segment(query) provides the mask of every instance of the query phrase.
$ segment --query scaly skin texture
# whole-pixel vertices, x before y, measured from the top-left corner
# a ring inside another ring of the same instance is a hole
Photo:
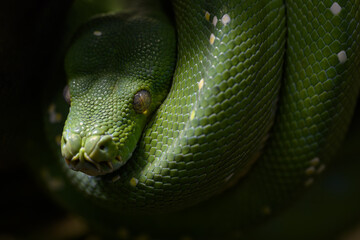
[[[82,173],[74,173],[74,181],[81,181],[79,187],[95,197],[107,201],[107,205],[122,211],[143,212],[168,212],[187,207],[209,198],[211,196],[224,190],[232,179],[244,174],[256,158],[275,116],[276,102],[281,80],[285,40],[285,23],[284,8],[280,2],[259,2],[240,4],[235,2],[221,3],[202,3],[194,4],[175,2],[175,8],[179,46],[178,51],[177,69],[175,73],[171,91],[145,131],[137,151],[131,161],[118,171],[112,174],[111,178],[121,176],[117,182],[106,182],[98,178],[90,179]],[[206,15],[220,16],[218,22],[211,22]],[[256,66],[261,74],[256,74],[251,66]],[[265,22],[273,22],[269,27]],[[250,39],[242,43],[241,39]]]
[[[166,95],[171,83],[171,78],[175,64],[175,33],[169,24],[163,24],[157,19],[134,14],[128,15],[113,15],[94,19],[85,25],[77,34],[68,51],[65,62],[65,67],[69,83],[71,102],[71,108],[64,129],[62,141],[62,150],[64,158],[68,161],[71,167],[91,175],[105,174],[119,168],[131,157],[145,125],[152,113],[159,105]],[[134,108],[134,96],[141,91],[147,91],[150,95],[148,101],[150,105],[138,113]]]
[[[178,41],[177,64],[170,93],[147,125],[131,159],[117,171],[102,177],[89,177],[85,174],[68,169],[61,160],[60,166],[54,173],[66,182],[66,192],[76,194],[72,199],[62,196],[63,201],[72,209],[91,219],[101,218],[109,228],[125,225],[160,233],[165,225],[167,232],[192,231],[194,221],[199,235],[242,229],[271,215],[313,183],[339,147],[351,119],[360,85],[360,23],[360,4],[359,0],[347,1],[338,1],[336,5],[329,1],[304,2],[290,1],[285,4],[281,1],[182,1],[173,1]],[[91,79],[92,75],[86,72],[97,68],[93,66],[83,74],[78,75],[83,82],[85,76]],[[100,107],[112,109],[113,104],[105,100]],[[100,57],[97,61],[108,72],[108,64],[102,64]],[[91,99],[95,95],[91,93],[85,97]],[[82,199],[92,199],[85,205]],[[94,36],[92,28],[88,34]],[[85,113],[75,112],[77,116]]]

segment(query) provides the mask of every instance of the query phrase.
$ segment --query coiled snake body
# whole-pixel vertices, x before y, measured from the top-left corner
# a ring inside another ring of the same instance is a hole
[[[152,81],[170,77],[174,66],[171,62],[176,52],[163,52],[160,43],[171,49],[174,35],[168,23],[159,23],[166,17],[159,15],[112,15],[95,18],[78,32],[66,57],[66,68],[70,86],[71,108],[62,138],[63,155],[72,168],[94,175],[112,172],[103,176],[90,177],[83,173],[70,170],[62,159],[52,167],[54,175],[66,182],[67,188],[61,201],[76,211],[88,217],[114,219],[113,225],[127,224],[146,229],[149,222],[154,226],[165,226],[168,232],[178,228],[190,230],[192,222],[197,222],[198,232],[204,232],[211,227],[213,232],[240,228],[268,216],[314,182],[338,149],[345,135],[355,107],[360,81],[360,1],[348,1],[265,1],[173,1],[177,41],[177,61],[170,92],[157,110],[155,105],[161,102],[170,83]],[[140,97],[142,109],[138,111],[133,96],[144,90],[151,95],[151,103],[147,104],[147,97]],[[49,128],[60,130],[61,121],[56,128],[49,122]],[[57,133],[51,133],[50,138],[58,137]],[[91,199],[86,204],[79,199]],[[123,39],[124,45],[115,45]],[[52,105],[50,116],[56,110]]]

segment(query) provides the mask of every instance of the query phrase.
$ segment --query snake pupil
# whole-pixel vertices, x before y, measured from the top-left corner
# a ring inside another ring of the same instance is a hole
[[[140,91],[136,93],[134,97],[133,104],[134,108],[137,113],[142,113],[146,112],[146,111],[149,107],[151,103],[151,97],[149,92],[145,90],[140,90]]]

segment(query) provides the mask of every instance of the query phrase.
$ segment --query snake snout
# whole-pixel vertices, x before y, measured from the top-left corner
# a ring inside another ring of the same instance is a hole
[[[118,149],[116,144],[110,135],[96,135],[88,137],[82,138],[78,134],[70,133],[64,133],[62,139],[62,154],[66,162],[70,168],[77,171],[81,171],[87,174],[92,176],[103,175],[111,172],[117,169],[123,165],[121,157],[118,154]]]
[[[80,135],[77,134],[64,132],[62,136],[61,143],[61,148],[62,156],[67,160],[71,159],[76,155],[77,155],[81,147],[81,139]]]

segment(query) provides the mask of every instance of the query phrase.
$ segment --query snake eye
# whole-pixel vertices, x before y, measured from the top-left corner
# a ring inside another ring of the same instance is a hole
[[[136,93],[134,97],[133,104],[134,108],[137,113],[141,113],[145,114],[147,111],[151,103],[151,96],[149,92],[145,90],[140,90],[140,91]]]
[[[66,85],[63,90],[63,96],[66,102],[70,105],[71,100],[70,99],[70,94],[69,87],[70,86]]]

